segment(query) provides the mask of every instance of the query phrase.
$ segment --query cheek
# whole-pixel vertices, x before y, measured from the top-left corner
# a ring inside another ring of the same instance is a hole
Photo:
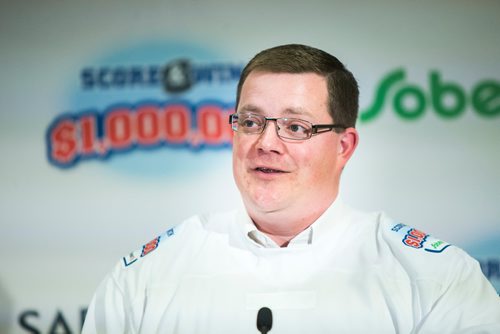
[[[319,162],[317,166],[316,166],[319,172],[318,173],[318,178],[321,179],[321,182],[327,182],[334,179],[335,169],[335,157],[332,152],[329,155],[325,155],[323,160],[319,161]]]
[[[235,138],[233,142],[232,157],[233,172],[235,180],[238,182],[243,173],[244,167],[244,163],[246,154],[245,146],[244,148],[244,143],[235,137]]]
[[[233,166],[234,166],[239,163],[242,159],[242,154],[243,150],[241,141],[239,140],[235,137],[233,141],[232,155],[233,159]]]
[[[304,169],[307,173],[308,180],[312,185],[319,186],[334,180],[336,161],[337,163],[337,157],[335,153],[335,148],[331,145],[318,145],[306,152],[301,165],[306,167]],[[325,151],[325,149],[314,149],[319,147],[328,147],[330,151]]]

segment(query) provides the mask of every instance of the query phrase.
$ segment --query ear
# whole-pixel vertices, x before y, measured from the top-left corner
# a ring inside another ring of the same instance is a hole
[[[358,144],[359,138],[358,133],[356,129],[351,127],[346,129],[343,133],[339,134],[340,140],[338,150],[338,158],[343,161],[342,165],[346,164],[354,152]]]

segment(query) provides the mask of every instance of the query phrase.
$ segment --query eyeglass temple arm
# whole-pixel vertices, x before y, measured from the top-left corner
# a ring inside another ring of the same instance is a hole
[[[315,124],[317,125],[313,125],[313,134],[317,134],[334,130],[343,130],[347,128],[347,127],[343,125],[333,124]]]

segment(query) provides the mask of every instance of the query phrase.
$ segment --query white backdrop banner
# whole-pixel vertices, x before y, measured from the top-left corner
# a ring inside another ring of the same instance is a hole
[[[231,138],[228,117],[234,109],[236,84],[244,64],[259,50],[280,44],[301,43],[318,47],[339,57],[354,74],[360,83],[361,105],[358,127],[361,137],[360,146],[343,174],[341,194],[346,203],[364,211],[383,210],[399,221],[462,247],[480,261],[484,273],[500,292],[500,37],[500,2],[441,1],[437,2],[386,1],[325,1],[274,3],[259,1],[238,4],[230,1],[107,1],[65,2],[49,0],[37,2],[20,1],[0,4],[0,156],[0,245],[3,255],[0,270],[0,333],[79,333],[87,306],[99,282],[119,259],[193,214],[230,209],[241,205],[231,172]]]

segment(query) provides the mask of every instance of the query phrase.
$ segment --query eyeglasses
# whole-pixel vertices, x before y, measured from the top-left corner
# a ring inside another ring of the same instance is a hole
[[[229,122],[232,126],[232,130],[238,132],[248,134],[259,134],[263,133],[268,121],[275,121],[277,134],[281,139],[302,140],[310,139],[314,135],[332,131],[332,130],[338,133],[347,128],[346,126],[335,124],[313,124],[305,120],[294,118],[273,118],[251,113],[244,113],[240,114],[237,113],[230,115]]]

